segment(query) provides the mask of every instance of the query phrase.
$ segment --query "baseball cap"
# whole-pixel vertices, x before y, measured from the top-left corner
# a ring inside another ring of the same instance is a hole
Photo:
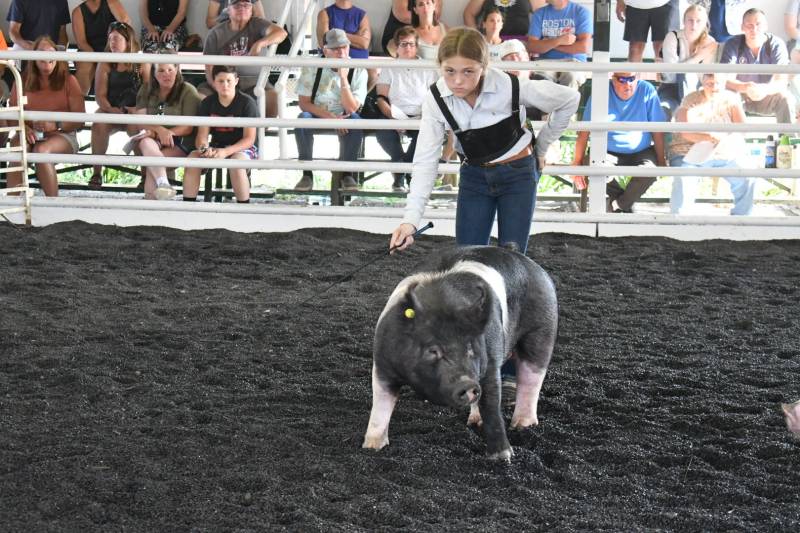
[[[500,46],[500,57],[502,58],[509,54],[514,53],[518,54],[524,58],[529,58],[528,53],[524,44],[520,40],[516,39],[511,39],[503,42]]]
[[[230,0],[230,5],[233,5],[238,3],[245,2],[252,4],[255,3],[256,0]]]
[[[341,48],[349,45],[350,43],[344,30],[338,28],[334,28],[325,33],[324,38],[324,46],[328,48]]]

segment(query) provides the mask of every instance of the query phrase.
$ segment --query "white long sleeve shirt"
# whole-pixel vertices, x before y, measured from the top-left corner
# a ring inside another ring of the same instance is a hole
[[[429,90],[423,102],[420,128],[412,168],[412,178],[403,221],[418,228],[437,175],[437,166],[442,153],[442,144],[446,130],[451,130]],[[462,130],[481,128],[495,124],[511,115],[511,80],[505,72],[490,67],[486,71],[481,92],[473,108],[463,99],[454,95],[442,77],[436,82],[443,100]],[[580,97],[576,90],[544,80],[521,80],[519,97],[521,109],[520,117],[522,126],[525,126],[525,106],[535,107],[550,115],[548,122],[537,136],[536,145],[536,155],[543,157],[551,143],[559,138],[577,109]],[[526,133],[510,150],[492,161],[498,162],[517,154],[531,142],[532,134],[526,128]],[[456,149],[460,151],[460,144],[456,140]]]

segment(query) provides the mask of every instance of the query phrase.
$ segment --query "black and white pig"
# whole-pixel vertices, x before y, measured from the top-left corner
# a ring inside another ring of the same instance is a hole
[[[458,407],[471,407],[467,423],[482,425],[490,458],[509,461],[513,452],[507,438],[501,411],[501,365],[512,353],[516,355],[517,389],[511,429],[538,425],[537,406],[540,392],[551,357],[557,333],[557,300],[554,286],[548,274],[532,260],[514,250],[490,246],[458,247],[441,253],[431,259],[429,267],[402,280],[390,296],[377,322],[374,340],[372,379],[373,403],[363,447],[378,450],[388,445],[388,426],[401,387],[406,384],[433,403]]]

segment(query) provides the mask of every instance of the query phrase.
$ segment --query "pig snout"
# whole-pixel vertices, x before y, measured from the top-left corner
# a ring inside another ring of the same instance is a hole
[[[456,405],[463,406],[472,404],[480,399],[481,391],[480,385],[474,380],[467,377],[463,377],[457,383],[453,393],[453,400]]]

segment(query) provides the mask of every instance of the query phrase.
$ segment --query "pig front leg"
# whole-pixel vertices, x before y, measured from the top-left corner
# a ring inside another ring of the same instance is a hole
[[[516,366],[517,370],[517,387],[515,407],[510,426],[512,429],[528,427],[538,425],[538,418],[537,413],[539,396],[546,373],[546,369],[540,369],[530,362],[518,358]]]
[[[399,396],[397,392],[392,390],[379,379],[375,365],[373,365],[372,376],[372,380],[373,402],[368,427],[363,441],[362,448],[379,450],[389,444],[388,433],[388,429],[391,416]]]
[[[800,439],[800,399],[790,404],[781,404],[786,418],[786,424],[788,429],[796,438]]]
[[[482,422],[483,431],[487,446],[488,457],[493,460],[510,462],[513,452],[506,435],[505,424],[502,417],[500,397],[500,378],[499,367],[487,372],[487,377],[482,384],[483,391],[479,403],[479,418]]]

